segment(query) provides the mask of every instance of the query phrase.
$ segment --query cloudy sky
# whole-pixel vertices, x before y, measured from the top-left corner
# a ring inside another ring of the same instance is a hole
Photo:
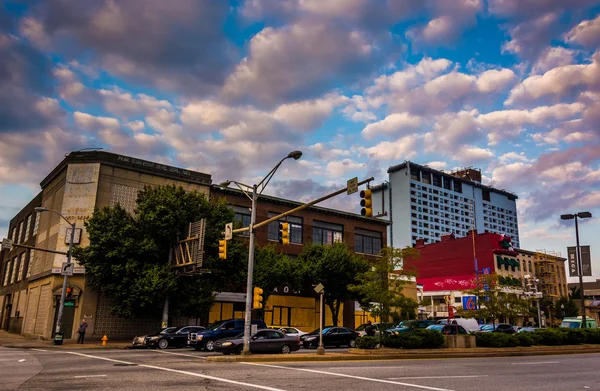
[[[600,0],[262,0],[232,1],[168,0],[70,0],[2,1],[0,7],[0,234],[5,237],[9,219],[39,191],[39,182],[69,151],[94,147],[212,174],[215,183],[226,179],[254,182],[292,149],[304,151],[302,160],[286,162],[266,192],[304,202],[344,186],[346,178],[374,176],[378,184],[387,179],[386,169],[407,159],[446,171],[469,165],[483,170],[484,183],[517,193],[522,247],[563,252],[574,242],[574,227],[559,221],[559,214],[587,210],[600,215]],[[581,224],[582,244],[592,244],[600,234],[599,217]],[[357,212],[357,197],[338,196],[328,205]],[[592,247],[595,274],[600,276],[600,248]]]

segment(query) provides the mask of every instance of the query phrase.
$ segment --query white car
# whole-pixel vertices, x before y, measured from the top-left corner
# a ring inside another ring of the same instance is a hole
[[[298,329],[294,327],[282,327],[278,329],[278,330],[284,333],[288,336],[296,337],[300,337],[302,335],[308,334],[308,333]]]

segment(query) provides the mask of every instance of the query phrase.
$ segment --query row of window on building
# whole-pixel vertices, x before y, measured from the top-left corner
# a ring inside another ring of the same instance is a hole
[[[17,226],[13,226],[9,236],[15,244],[20,244],[26,241],[31,237],[36,235],[38,230],[40,218],[40,214],[35,212],[34,214],[30,214],[22,221],[18,222]],[[31,229],[32,221],[35,215],[35,220],[33,225],[33,229]]]
[[[343,225],[313,220],[312,225],[312,243],[317,244],[331,244],[343,241],[344,228]],[[354,228],[354,252],[374,255],[378,255],[382,247],[382,236],[380,232]],[[268,240],[277,241],[279,234],[279,222],[284,221],[289,222],[289,243],[303,245],[303,233],[304,226],[302,217],[288,216],[279,221],[275,221],[268,224]],[[235,220],[241,223],[242,227],[248,227],[250,224],[251,216],[248,208],[234,206]],[[268,213],[269,218],[277,216],[278,213]],[[241,234],[248,235],[247,231]]]
[[[411,176],[411,180],[428,184],[444,189],[453,191],[457,193],[462,193],[462,183],[460,180],[456,180],[427,172],[422,172],[417,168],[411,166],[410,172]]]
[[[34,250],[27,250],[14,257],[6,262],[3,269],[2,286],[6,286],[30,277],[32,269],[33,263]]]

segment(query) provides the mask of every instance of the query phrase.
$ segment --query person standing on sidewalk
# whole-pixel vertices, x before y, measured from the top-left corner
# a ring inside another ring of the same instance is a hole
[[[365,331],[367,336],[374,337],[375,335],[375,327],[373,326],[371,321],[369,320],[366,327],[365,326]]]
[[[87,320],[83,319],[82,320],[77,331],[78,335],[79,334],[77,343],[79,344],[83,344],[84,342],[85,333],[88,326],[86,321]]]

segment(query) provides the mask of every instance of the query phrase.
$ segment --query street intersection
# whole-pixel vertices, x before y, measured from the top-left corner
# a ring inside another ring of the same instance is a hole
[[[206,390],[260,390],[281,391],[304,390],[452,390],[600,390],[600,377],[598,373],[599,354],[532,357],[509,357],[461,359],[365,361],[291,362],[277,363],[278,355],[273,355],[270,363],[245,362],[227,363],[206,361],[206,354],[188,350],[114,350],[86,349],[72,350],[5,348],[0,347],[0,390],[113,390],[118,389],[151,391],[183,389]]]

